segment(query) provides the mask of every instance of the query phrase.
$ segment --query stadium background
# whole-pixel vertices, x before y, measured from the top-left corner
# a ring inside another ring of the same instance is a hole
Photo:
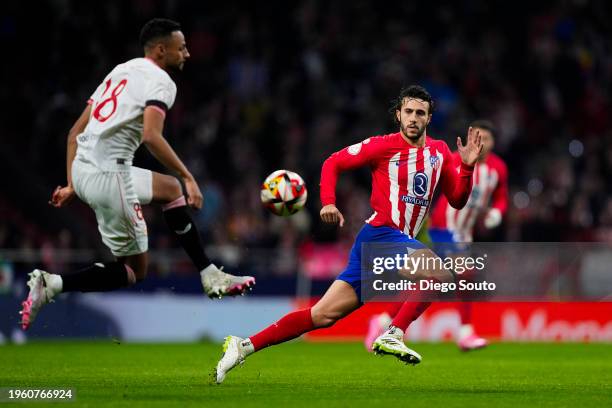
[[[52,190],[65,182],[65,139],[68,130],[102,77],[116,64],[142,54],[137,42],[139,27],[151,17],[164,16],[181,21],[192,57],[177,80],[178,98],[167,118],[165,135],[202,185],[206,209],[196,214],[204,239],[213,258],[233,272],[256,275],[259,283],[251,298],[213,303],[199,298],[200,285],[189,262],[168,235],[159,210],[146,210],[153,260],[149,279],[135,288],[111,295],[66,296],[40,315],[46,325],[33,329],[32,336],[115,336],[139,339],[188,339],[207,336],[216,338],[235,328],[221,323],[234,319],[245,333],[268,323],[295,305],[294,294],[318,296],[341,267],[355,234],[369,214],[369,178],[366,170],[344,175],[339,185],[339,207],[348,219],[344,229],[325,228],[319,221],[318,181],[321,162],[334,151],[372,135],[396,131],[387,109],[403,84],[420,83],[431,92],[438,106],[428,133],[451,142],[464,133],[470,120],[489,117],[497,127],[496,152],[506,160],[510,171],[510,208],[502,227],[490,232],[478,227],[479,241],[612,241],[612,129],[609,116],[612,73],[610,7],[606,1],[568,1],[531,3],[528,11],[511,3],[478,1],[405,3],[297,1],[293,2],[216,2],[139,0],[95,2],[37,1],[35,13],[23,3],[9,2],[1,11],[0,34],[6,57],[2,67],[0,139],[0,256],[1,262],[0,331],[9,337],[17,321],[18,300],[23,296],[25,275],[35,266],[63,273],[91,260],[109,256],[98,235],[93,214],[85,205],[76,202],[66,209],[54,210],[46,204]],[[259,203],[259,185],[267,174],[280,167],[296,171],[305,178],[310,196],[306,211],[286,220],[267,215]],[[140,324],[130,335],[105,315],[128,306]],[[192,311],[200,323],[186,320],[181,328],[167,326],[179,311]],[[145,151],[139,152],[137,165],[162,170]],[[597,306],[602,316],[594,318],[605,328],[611,314]],[[144,330],[157,320],[167,325],[152,334]],[[612,330],[602,330],[602,339],[612,340]],[[176,334],[190,325],[196,327],[181,337]]]

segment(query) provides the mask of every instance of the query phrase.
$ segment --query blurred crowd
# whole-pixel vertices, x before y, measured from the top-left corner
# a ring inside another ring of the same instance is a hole
[[[5,120],[0,121],[2,186],[0,193],[0,248],[101,248],[93,214],[80,203],[59,211],[44,207],[54,186],[65,183],[65,138],[70,127],[105,74],[120,62],[143,54],[138,45],[138,31],[147,20],[161,15],[181,22],[191,56],[183,73],[177,76],[178,98],[167,118],[165,135],[202,185],[206,207],[195,215],[206,243],[216,255],[229,259],[272,248],[289,258],[329,244],[345,249],[370,213],[368,170],[355,171],[340,178],[337,204],[347,218],[347,226],[340,230],[323,226],[318,219],[318,183],[321,164],[333,152],[368,137],[397,131],[387,108],[402,86],[415,83],[425,86],[438,104],[428,134],[448,141],[452,150],[455,137],[465,135],[469,121],[487,117],[497,126],[495,151],[508,163],[510,182],[510,208],[503,226],[493,232],[478,228],[480,240],[519,241],[612,241],[612,182],[612,130],[610,114],[612,79],[611,7],[609,2],[576,0],[532,3],[528,11],[510,2],[462,1],[384,3],[368,1],[214,2],[141,0],[93,2],[48,0],[37,3],[37,13],[14,1],[1,12],[0,37],[11,58],[2,65],[6,78],[0,92]],[[306,210],[286,220],[267,214],[259,203],[259,188],[266,175],[281,167],[295,171],[305,178],[310,195]],[[151,249],[175,248],[169,237],[158,208],[147,209]],[[137,157],[136,165],[163,171],[144,150]],[[280,275],[296,272],[290,261],[284,268],[282,258],[272,269]]]

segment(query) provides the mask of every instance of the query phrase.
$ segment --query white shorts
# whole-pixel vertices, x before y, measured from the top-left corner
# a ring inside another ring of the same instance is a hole
[[[75,159],[72,168],[72,178],[75,191],[78,197],[92,208],[96,215],[99,230],[103,242],[117,258],[143,253],[148,250],[148,240],[146,223],[143,216],[141,205],[150,203],[152,199],[152,171],[128,165],[118,165],[111,171],[104,171],[90,164]]]

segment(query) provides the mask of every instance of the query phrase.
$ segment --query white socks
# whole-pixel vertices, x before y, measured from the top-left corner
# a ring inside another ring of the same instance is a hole
[[[388,330],[384,333],[390,335],[399,339],[403,339],[404,335],[404,331],[401,329],[395,326],[390,326]]]
[[[219,269],[212,263],[202,270],[200,272],[201,277],[203,277],[207,274],[215,271],[219,271]]]
[[[255,350],[250,338],[248,338],[241,341],[240,344],[241,347],[244,352],[244,357],[245,357],[255,352]]]
[[[44,278],[48,289],[49,289],[53,296],[57,295],[57,294],[62,292],[63,287],[63,283],[62,278],[60,275],[48,273]]]

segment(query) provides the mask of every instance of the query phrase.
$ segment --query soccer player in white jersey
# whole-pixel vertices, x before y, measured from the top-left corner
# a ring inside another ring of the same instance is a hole
[[[49,204],[59,208],[69,203],[76,195],[94,210],[102,240],[116,258],[115,262],[95,263],[72,274],[59,275],[36,269],[29,276],[29,295],[22,305],[22,328],[28,329],[42,306],[52,300],[58,293],[75,291],[86,292],[109,291],[132,285],[146,277],[148,262],[148,244],[147,229],[141,208],[143,204],[155,203],[161,205],[166,222],[199,271],[205,293],[212,297],[242,294],[255,284],[252,276],[237,277],[223,272],[210,262],[203,249],[199,234],[187,207],[201,209],[203,196],[195,179],[162,135],[166,113],[173,105],[176,94],[176,86],[169,74],[181,71],[186,60],[190,57],[180,25],[172,20],[157,18],[146,23],[140,32],[140,42],[144,49],[144,58],[136,58],[116,66],[104,79],[91,96],[85,109],[68,134],[67,161],[67,186],[55,189]],[[184,182],[186,196],[177,178],[133,166],[132,161],[135,152],[141,143],[166,167]]]
[[[336,206],[335,187],[340,172],[351,169],[368,166],[372,174],[372,192],[370,202],[373,212],[357,236],[346,268],[318,302],[313,307],[289,313],[275,323],[256,334],[245,339],[228,335],[223,346],[224,353],[215,370],[216,382],[221,383],[230,369],[243,362],[247,356],[264,348],[287,341],[309,331],[333,325],[338,320],[362,306],[362,285],[368,285],[362,272],[361,256],[362,244],[393,243],[399,249],[416,248],[411,256],[436,257],[434,253],[414,238],[426,216],[436,187],[440,185],[443,193],[454,207],[463,208],[471,192],[473,167],[483,148],[478,131],[470,128],[465,146],[457,137],[457,145],[461,160],[459,172],[454,165],[449,148],[445,142],[427,137],[426,128],[431,119],[434,106],[430,94],[421,86],[410,86],[401,91],[392,110],[400,131],[396,133],[368,138],[332,154],[323,165],[321,173],[321,218],[325,223],[344,225],[344,217]],[[403,332],[431,303],[405,301],[388,328],[389,329],[374,341],[373,348],[377,353],[392,355],[405,363],[418,364],[422,357],[403,343]],[[454,281],[453,273],[440,267],[421,266],[414,271],[420,277],[441,282]]]

